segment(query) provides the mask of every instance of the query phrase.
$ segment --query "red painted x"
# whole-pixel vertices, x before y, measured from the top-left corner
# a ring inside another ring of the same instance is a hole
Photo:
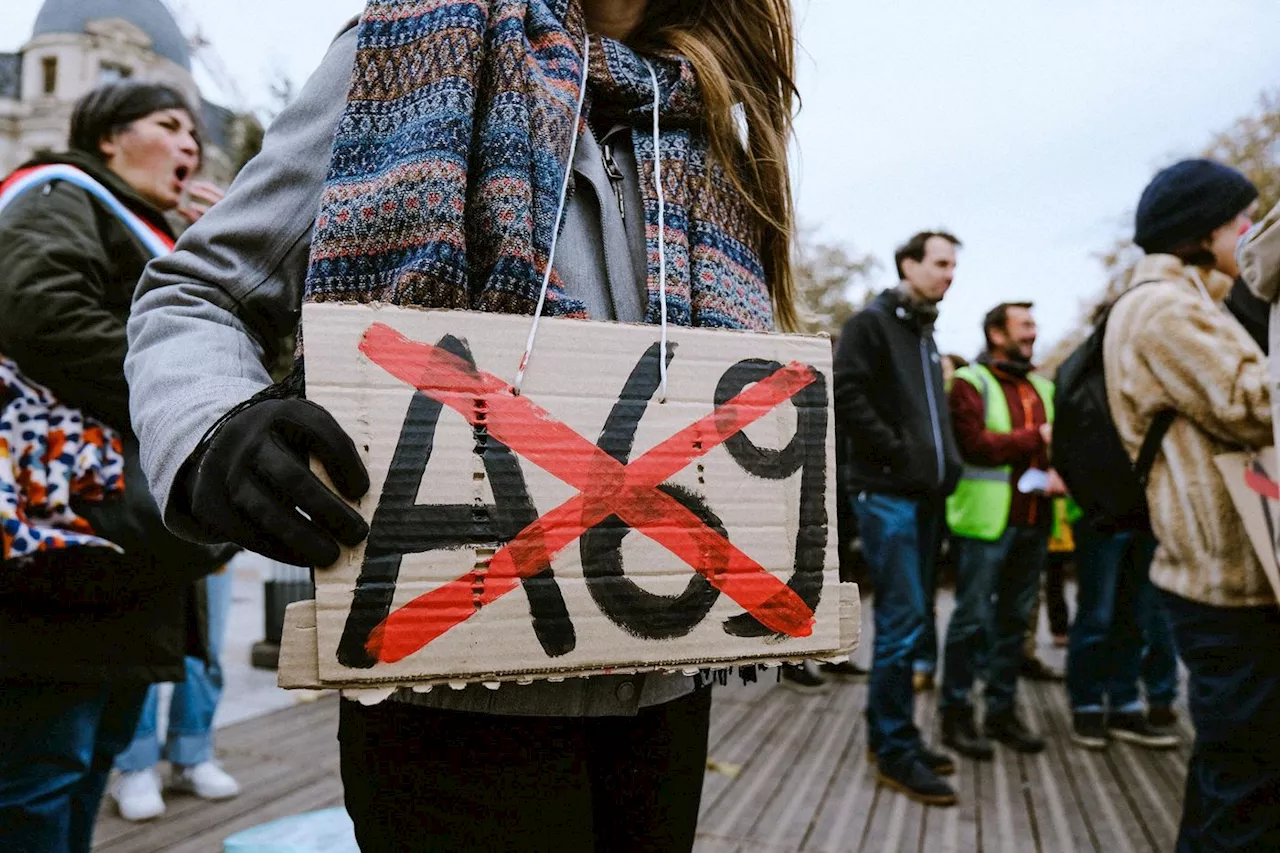
[[[656,486],[794,396],[817,379],[812,367],[792,362],[624,466],[524,396],[514,396],[509,385],[439,347],[411,340],[380,322],[366,331],[359,346],[363,353],[389,373],[454,410],[527,459],[580,491],[579,495],[540,517],[499,550],[484,571],[468,574],[419,597],[390,614],[371,634],[366,647],[380,662],[399,662],[514,589],[522,578],[538,574],[557,553],[612,514],[665,547],[774,632],[799,637],[811,634],[814,613],[792,590]]]
[[[1261,467],[1256,464],[1245,470],[1245,483],[1252,491],[1260,496],[1274,500],[1280,500],[1280,484],[1271,479]]]

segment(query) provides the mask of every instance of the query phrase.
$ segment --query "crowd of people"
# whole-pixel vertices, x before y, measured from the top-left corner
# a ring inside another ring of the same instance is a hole
[[[236,795],[236,783],[213,761],[210,730],[220,684],[217,656],[227,607],[226,561],[241,547],[293,565],[328,566],[369,532],[350,504],[370,487],[360,452],[327,411],[306,399],[297,377],[273,384],[271,369],[296,331],[303,303],[342,301],[764,331],[794,329],[799,312],[791,255],[795,221],[786,159],[794,90],[794,38],[790,0],[531,0],[520,16],[500,4],[404,2],[348,25],[227,194],[196,181],[203,153],[196,113],[177,90],[135,80],[104,84],[79,102],[65,153],[42,155],[0,183],[0,528],[0,850],[87,852],[113,764],[122,771],[111,795],[125,818],[148,819],[163,812],[161,755],[173,766],[166,786],[213,799]],[[1142,512],[1118,516],[1085,498],[1103,487],[1069,467],[1064,431],[1085,398],[1036,370],[1033,298],[995,306],[983,319],[984,351],[972,362],[939,354],[932,332],[962,249],[954,234],[928,230],[908,239],[894,257],[899,280],[841,329],[833,366],[842,491],[874,589],[866,732],[880,782],[926,804],[953,805],[956,759],[991,760],[994,744],[1033,754],[1046,745],[1018,711],[1019,677],[1055,677],[1033,652],[1043,584],[1055,641],[1069,646],[1066,679],[1076,744],[1102,750],[1113,737],[1156,749],[1173,746],[1180,655],[1195,734],[1179,850],[1280,850],[1280,659],[1277,603],[1213,460],[1218,453],[1273,444],[1268,305],[1280,304],[1280,213],[1252,228],[1257,191],[1238,171],[1198,159],[1159,172],[1139,201],[1134,240],[1145,252],[1129,292],[1101,315],[1084,384],[1104,391],[1105,429],[1145,498]],[[693,843],[706,758],[711,692],[706,679],[656,673],[537,683],[519,690],[400,691],[379,706],[342,701],[338,734],[346,802],[362,850],[688,851]],[[826,678],[864,675],[847,663],[786,669],[788,686],[819,690]],[[943,634],[935,629],[939,564],[945,554],[956,574],[955,608]],[[915,697],[937,691],[941,748],[931,747],[913,722]],[[156,736],[156,683],[178,681],[164,752]],[[1074,552],[1077,610],[1068,632],[1063,577]],[[334,492],[309,470],[310,455],[325,464]]]
[[[944,777],[956,769],[950,753],[981,762],[994,758],[993,740],[1025,754],[1044,750],[1045,740],[1018,715],[1019,674],[1043,672],[1028,662],[1027,638],[1034,635],[1045,585],[1055,641],[1068,645],[1066,683],[1076,745],[1103,750],[1113,738],[1156,750],[1177,746],[1178,656],[1188,670],[1187,698],[1195,733],[1178,850],[1277,850],[1280,830],[1272,807],[1280,782],[1272,714],[1280,707],[1280,683],[1269,646],[1278,638],[1276,598],[1214,459],[1236,449],[1262,449],[1274,443],[1268,365],[1269,303],[1275,303],[1277,216],[1254,228],[1258,191],[1240,172],[1213,161],[1188,159],[1157,173],[1137,204],[1134,243],[1145,252],[1124,295],[1099,313],[1094,333],[1061,369],[1062,387],[1035,370],[1036,327],[1031,301],[998,304],[984,318],[985,351],[972,363],[949,372],[933,341],[933,326],[954,274],[960,241],[946,232],[920,232],[904,244],[895,257],[901,283],[847,322],[835,355],[837,421],[844,484],[873,591],[874,634],[866,713],[869,743],[881,782],[925,804],[953,805],[957,793]],[[914,694],[927,691],[939,653],[943,673],[937,696],[943,752],[931,748],[913,722]],[[940,650],[935,634],[936,567],[944,538],[956,567],[955,603]],[[1067,637],[1059,556],[1056,581],[1047,570],[1054,553],[1074,552],[1077,609]],[[1104,457],[1109,434],[1123,447],[1121,461],[1109,467],[1076,463],[1081,453]],[[1127,479],[1141,487],[1141,504],[1123,512],[1111,510]],[[790,686],[817,690],[822,670],[786,673]],[[1095,402],[1078,391],[1092,381],[1106,421],[1089,420]],[[982,681],[982,725],[978,725],[974,686]]]

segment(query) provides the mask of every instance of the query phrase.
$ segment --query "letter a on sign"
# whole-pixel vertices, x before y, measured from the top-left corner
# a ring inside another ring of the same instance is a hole
[[[652,327],[545,319],[521,395],[509,386],[521,356],[529,319],[499,315],[324,304],[305,307],[308,397],[331,411],[364,452],[373,487],[358,507],[371,525],[368,541],[316,573],[316,600],[291,607],[280,669],[282,684],[344,687],[538,679],[614,672],[683,669],[845,655],[859,635],[857,587],[837,581],[830,342],[825,338],[675,328],[664,353]],[[662,360],[670,372],[667,400],[657,394]]]

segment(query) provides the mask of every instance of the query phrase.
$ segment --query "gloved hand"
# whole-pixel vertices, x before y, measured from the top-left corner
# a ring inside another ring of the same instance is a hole
[[[329,566],[340,557],[340,545],[355,546],[370,532],[364,520],[310,471],[308,454],[317,455],[340,494],[354,501],[369,491],[369,477],[353,442],[328,412],[316,404],[300,399],[268,399],[254,404],[233,416],[216,432],[186,479],[192,516],[209,531],[267,557],[295,565]]]

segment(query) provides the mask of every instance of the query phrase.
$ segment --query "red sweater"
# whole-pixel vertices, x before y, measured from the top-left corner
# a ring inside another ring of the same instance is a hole
[[[1051,519],[1050,503],[1047,499],[1019,492],[1015,486],[1023,473],[1033,466],[1046,471],[1049,467],[1048,451],[1038,429],[1047,422],[1047,414],[1042,400],[1030,381],[991,367],[1005,396],[1011,417],[1012,431],[1006,434],[990,432],[986,428],[986,416],[982,395],[972,384],[962,379],[955,381],[948,397],[956,439],[966,464],[983,467],[1011,466],[1014,490],[1009,519],[1010,527],[1048,527]]]

